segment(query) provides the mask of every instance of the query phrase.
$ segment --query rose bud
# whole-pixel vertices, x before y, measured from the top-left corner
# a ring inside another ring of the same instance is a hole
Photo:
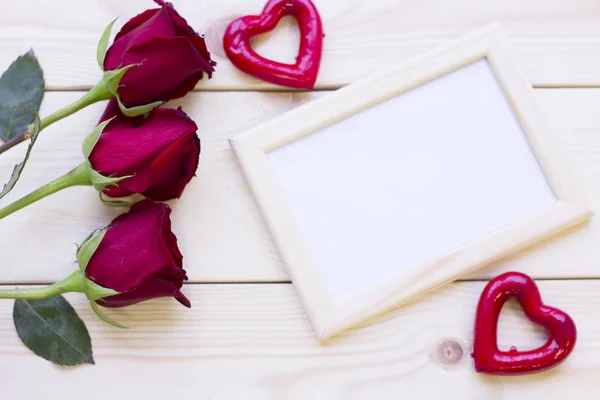
[[[150,299],[162,297],[173,297],[186,307],[190,307],[191,303],[180,290],[187,277],[182,265],[182,255],[177,245],[177,240],[171,229],[170,208],[166,203],[156,203],[148,198],[133,205],[128,213],[121,215],[112,221],[109,226],[98,234],[90,238],[79,248],[77,256],[80,266],[89,280],[102,287],[114,290],[121,294],[100,298],[95,302],[106,307],[124,307]]]
[[[158,201],[165,201],[180,197],[184,189],[194,175],[199,162],[200,142],[196,132],[198,126],[180,109],[156,108],[146,115],[133,118],[125,117],[112,100],[104,115],[103,120],[114,114],[113,118],[104,128],[89,155],[90,168],[104,176],[117,178],[128,177],[121,180],[115,185],[107,185],[102,189],[104,194],[111,197],[124,197],[138,193]]]
[[[126,71],[120,82],[118,95],[123,106],[127,108],[146,105],[157,102],[162,102],[181,97],[193,89],[205,72],[211,78],[216,63],[212,61],[204,39],[196,33],[176,11],[171,3],[155,0],[161,7],[147,10],[128,21],[116,36],[113,43],[107,51],[102,65],[105,71],[117,70],[125,66],[135,65]]]
[[[192,90],[205,73],[211,78],[216,64],[211,58],[203,37],[199,36],[176,11],[171,3],[155,0],[162,7],[147,10],[128,21],[116,36],[112,45],[108,48],[110,34],[115,21],[111,22],[102,35],[97,48],[97,60],[104,73],[101,80],[80,98],[44,118],[40,124],[40,130],[92,104],[102,101],[117,98],[120,109],[129,117],[141,115],[169,100],[182,97]],[[0,153],[32,137],[33,123],[0,146]]]
[[[196,132],[198,126],[180,109],[156,108],[145,114],[134,118],[124,117],[113,99],[109,105],[103,118],[110,118],[100,123],[86,138],[83,143],[84,162],[65,174],[44,185],[25,196],[0,209],[0,219],[61,190],[74,186],[93,186],[102,193],[113,198],[141,194],[156,201],[166,201],[180,197],[186,186],[195,174],[199,162],[200,142]],[[102,199],[108,205],[121,205],[130,206],[129,202]]]

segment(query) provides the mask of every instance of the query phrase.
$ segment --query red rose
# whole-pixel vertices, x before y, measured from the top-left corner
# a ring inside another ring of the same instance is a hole
[[[122,294],[96,300],[98,304],[108,307],[123,307],[154,298],[165,297],[173,297],[186,307],[190,307],[191,303],[180,291],[184,281],[188,279],[182,265],[182,256],[177,245],[177,240],[171,229],[170,210],[169,205],[146,199],[133,205],[129,212],[114,219],[108,227],[97,248],[89,260],[85,272],[86,276],[100,286],[114,290]]]
[[[193,177],[198,166],[200,151],[200,142],[196,133],[197,125],[181,109],[155,108],[146,115],[133,118],[129,118],[120,113],[114,99],[109,105],[102,120],[117,115],[103,130],[89,157],[91,168],[104,176],[118,177],[131,176],[113,185],[106,186],[102,192],[111,197],[123,197],[138,193],[155,200],[162,201],[179,198],[187,184]]]
[[[176,11],[172,4],[154,0],[162,7],[147,10],[128,21],[116,36],[112,45],[108,50],[104,62],[104,71],[113,70],[133,64],[142,63],[142,65],[130,68],[121,79],[118,93],[125,106],[130,107],[148,104],[158,101],[165,101],[181,97],[193,89],[205,72],[211,77],[215,63],[211,58],[203,38],[198,35]]]

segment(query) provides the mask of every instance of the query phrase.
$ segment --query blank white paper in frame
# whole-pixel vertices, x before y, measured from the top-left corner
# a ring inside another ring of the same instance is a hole
[[[271,151],[267,155],[327,289],[334,301],[342,301],[399,273],[556,201],[555,196],[501,87],[488,63],[484,58],[369,108],[298,140]]]

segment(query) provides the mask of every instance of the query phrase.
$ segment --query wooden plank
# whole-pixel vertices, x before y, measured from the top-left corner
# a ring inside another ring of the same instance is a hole
[[[108,326],[94,316],[82,295],[68,295],[91,331],[96,365],[70,369],[57,368],[33,355],[17,338],[11,319],[12,301],[0,301],[0,343],[2,391],[5,398],[34,398],[42,395],[47,398],[76,399],[104,399],[115,394],[153,399],[194,397],[200,399],[396,399],[401,398],[440,399],[451,393],[453,399],[529,400],[534,395],[544,399],[586,398],[600,389],[600,326],[597,322],[597,311],[600,306],[600,281],[546,281],[538,282],[544,301],[568,312],[577,324],[578,340],[575,349],[562,365],[549,372],[517,377],[494,377],[475,374],[471,359],[474,313],[484,282],[458,283],[378,319],[377,323],[360,328],[324,345],[319,345],[292,286],[288,284],[252,285],[188,285],[183,289],[193,303],[190,311],[170,299],[155,300],[126,309],[109,311],[110,315],[134,329],[121,330]],[[514,304],[509,303],[502,313],[499,330],[499,347],[504,350],[513,345],[522,350],[540,345],[545,341],[543,330],[530,324]],[[454,351],[454,356],[446,356],[446,350]]]
[[[412,1],[408,0],[374,0],[370,1],[336,0],[314,0],[322,17],[325,31],[324,54],[318,86],[332,88],[352,82],[373,72],[409,58],[493,21],[502,23],[517,51],[529,79],[537,86],[586,86],[600,85],[600,4],[594,0],[530,0],[526,2],[519,0],[458,0],[450,2],[443,0]],[[112,19],[120,15],[117,29],[128,19],[152,5],[148,0],[100,0],[86,3],[84,8],[77,0],[59,0],[53,1],[26,0],[13,3],[0,17],[0,65],[3,69],[18,55],[33,47],[38,55],[44,68],[48,87],[66,89],[90,87],[102,76],[95,60],[95,48],[101,32]],[[222,49],[222,34],[227,24],[237,16],[259,13],[266,0],[219,0],[200,2],[193,0],[175,0],[175,5],[197,31],[206,34],[208,45],[219,64],[214,80],[201,82],[198,88],[219,90],[237,88],[256,89],[270,86],[245,76],[230,64]],[[255,41],[256,49],[265,56],[285,62],[293,61],[299,40],[295,25],[289,17],[275,33]]]
[[[203,145],[200,165],[197,175],[180,200],[174,203],[174,228],[179,238],[190,280],[194,282],[233,282],[287,281],[288,277],[283,269],[277,253],[226,139],[244,130],[326,93],[197,92],[187,97],[181,104],[198,123]],[[122,210],[101,206],[94,189],[83,187],[63,191],[1,221],[2,237],[0,248],[3,260],[0,264],[0,282],[38,283],[61,279],[73,268],[75,245],[94,229],[104,226]],[[539,106],[548,119],[554,135],[579,178],[595,210],[600,211],[600,140],[597,133],[600,128],[600,89],[544,89],[535,91]],[[599,277],[598,260],[600,256],[600,224],[595,217],[590,224],[580,227],[470,277],[475,278],[488,277],[509,269],[519,270],[537,277],[551,278],[568,277]],[[0,202],[3,206],[69,170],[82,161],[81,142],[99,118],[104,105],[95,105],[51,127],[42,133],[22,179],[11,194]],[[42,116],[74,100],[81,93],[67,92],[52,92],[47,94],[41,112]],[[0,156],[0,174],[4,180],[24,151],[22,147]]]

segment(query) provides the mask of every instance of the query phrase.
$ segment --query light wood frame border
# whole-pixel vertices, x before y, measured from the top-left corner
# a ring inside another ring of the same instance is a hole
[[[416,296],[436,288],[463,275],[525,248],[591,218],[593,213],[570,171],[551,139],[545,122],[534,101],[532,87],[526,80],[516,61],[506,36],[499,24],[495,23],[370,78],[344,87],[322,98],[315,100],[252,129],[241,136],[230,140],[230,144],[243,172],[292,281],[303,303],[319,339],[323,341],[382,313],[412,300]],[[552,204],[399,274],[391,280],[367,289],[349,300],[338,302],[330,297],[311,257],[308,247],[288,205],[267,157],[267,153],[386,100],[483,58],[487,59],[501,86],[507,96],[557,200]]]

